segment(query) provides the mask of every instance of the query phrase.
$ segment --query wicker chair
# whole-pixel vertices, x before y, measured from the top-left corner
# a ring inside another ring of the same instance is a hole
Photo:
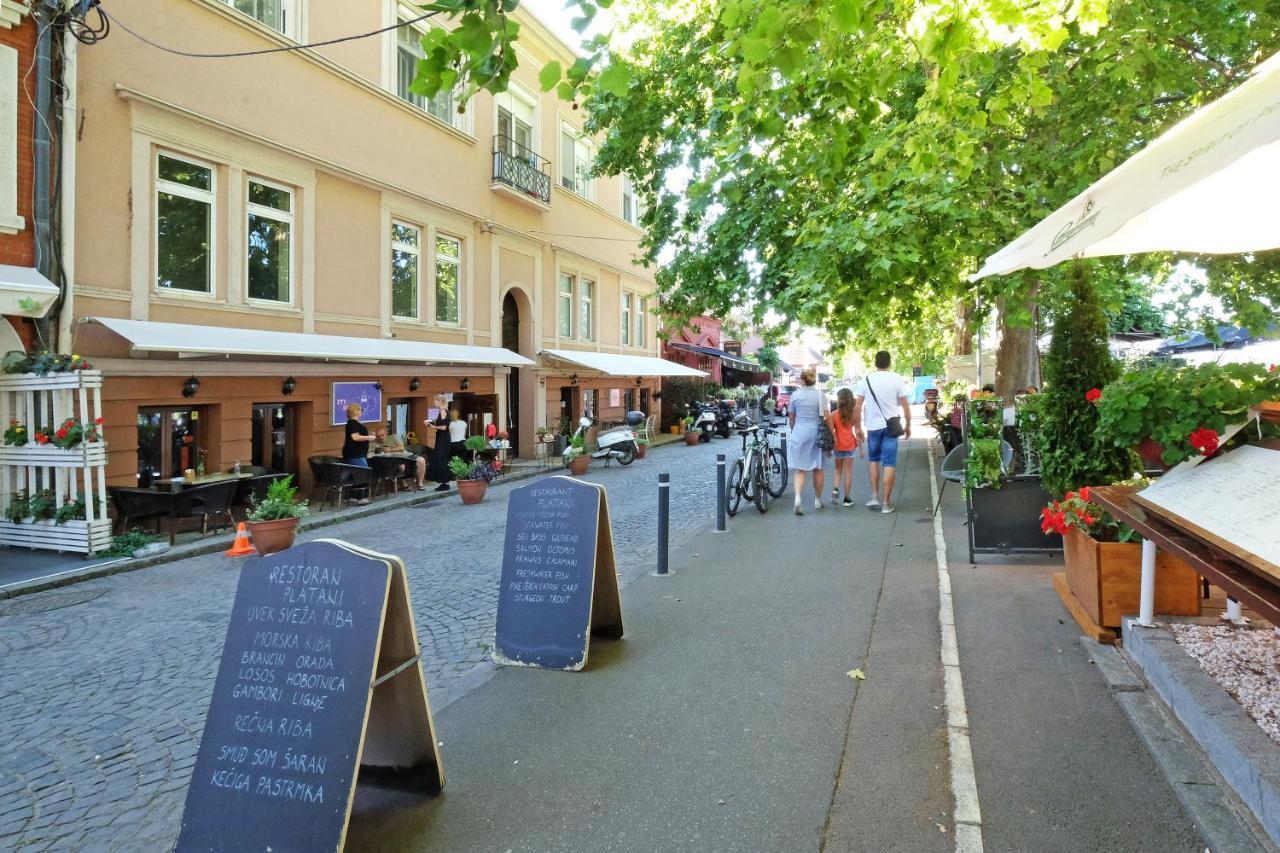
[[[172,502],[171,495],[149,489],[122,487],[109,487],[108,492],[115,510],[115,530],[121,533],[129,531],[131,522],[144,521],[152,521],[158,532],[160,519],[169,515]]]
[[[223,518],[229,527],[233,522],[231,511],[231,504],[239,485],[238,480],[226,480],[197,486],[184,487],[181,491],[171,494],[171,504],[169,514],[169,536],[171,545],[175,543],[176,528],[179,521],[188,518],[200,518],[202,535],[208,535],[210,517],[215,521],[214,532],[218,531],[219,517]]]

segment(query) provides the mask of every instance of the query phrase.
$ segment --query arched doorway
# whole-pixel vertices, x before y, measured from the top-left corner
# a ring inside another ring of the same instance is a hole
[[[511,367],[507,380],[507,400],[505,428],[508,432],[512,451],[519,456],[530,455],[534,428],[532,421],[534,388],[528,387],[534,380],[533,375],[523,368]],[[501,331],[501,347],[529,357],[533,348],[531,314],[527,297],[518,287],[512,287],[506,293],[502,302]]]

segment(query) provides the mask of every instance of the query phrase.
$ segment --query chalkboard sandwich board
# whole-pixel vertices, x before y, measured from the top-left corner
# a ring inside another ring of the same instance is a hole
[[[184,809],[177,851],[337,851],[344,845],[357,779],[435,794],[442,790],[444,777],[419,656],[404,565],[398,557],[368,551],[340,541],[320,539],[247,562],[242,569],[211,702]]]
[[[493,658],[496,663],[578,671],[586,666],[590,637],[621,638],[623,630],[607,496],[604,487],[565,476],[551,476],[510,493]]]

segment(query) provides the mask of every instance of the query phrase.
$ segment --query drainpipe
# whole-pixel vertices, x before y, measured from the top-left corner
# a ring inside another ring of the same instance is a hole
[[[77,118],[78,114],[77,87],[77,42],[69,28],[64,28],[62,35],[62,77],[64,97],[60,127],[60,208],[59,212],[62,282],[63,290],[58,317],[57,351],[64,354],[73,353],[75,234],[76,155],[78,135]]]
[[[50,280],[57,281],[57,258],[51,239],[51,152],[52,92],[51,88],[53,36],[54,30],[49,19],[57,12],[42,3],[34,7],[34,18],[39,34],[35,55],[35,123],[33,135],[33,213],[37,269]],[[45,347],[50,345],[54,318],[47,314],[36,322],[40,338]],[[51,314],[59,309],[55,306]]]

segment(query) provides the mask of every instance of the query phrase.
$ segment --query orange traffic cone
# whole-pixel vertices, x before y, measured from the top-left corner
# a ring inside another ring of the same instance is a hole
[[[231,548],[226,552],[224,552],[226,556],[234,557],[238,557],[256,554],[256,550],[250,543],[248,534],[245,522],[239,522],[235,539]]]

